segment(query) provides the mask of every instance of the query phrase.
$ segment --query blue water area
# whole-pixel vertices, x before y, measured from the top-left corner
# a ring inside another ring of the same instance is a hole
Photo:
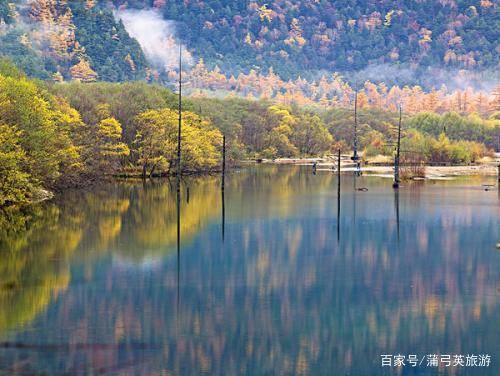
[[[0,375],[71,375],[75,374],[144,375],[275,375],[480,374],[499,374],[500,260],[500,210],[498,189],[483,186],[496,183],[496,177],[464,177],[448,180],[403,183],[398,191],[393,190],[390,178],[342,175],[339,182],[336,173],[294,166],[258,166],[228,172],[222,192],[220,176],[190,177],[182,180],[178,197],[174,180],[122,181],[91,190],[66,192],[55,200],[22,212],[5,214],[0,230]],[[427,366],[426,355],[488,354],[492,359],[489,367],[448,366],[440,360],[438,367]],[[424,360],[418,367],[381,367],[383,355],[415,355]]]

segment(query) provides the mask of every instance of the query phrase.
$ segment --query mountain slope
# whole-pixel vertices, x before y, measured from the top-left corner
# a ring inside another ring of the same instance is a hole
[[[178,22],[178,35],[187,46],[202,57],[211,68],[216,64],[225,72],[236,73],[257,66],[266,70],[270,67],[283,78],[295,76],[310,70],[322,70],[343,72],[360,70],[374,64],[404,64],[421,71],[430,66],[443,68],[480,70],[498,66],[500,24],[496,2],[488,0],[472,1],[448,0],[430,1],[360,0],[314,1],[292,0],[256,1],[208,0],[173,1],[157,0],[113,0],[115,6],[128,7],[156,7],[165,18]]]
[[[100,6],[92,0],[83,1],[47,0],[16,1],[0,0],[0,55],[9,57],[29,75],[45,79],[50,78],[57,80],[78,79],[84,81],[92,81],[98,79],[109,81],[125,81],[145,78],[147,63],[141,48],[137,41],[129,36],[122,23],[115,20],[111,10]]]
[[[42,78],[119,81],[159,77],[151,75],[141,46],[129,34],[121,21],[117,21],[113,14],[124,10],[153,9],[176,28],[175,34],[197,60],[202,58],[209,71],[218,67],[224,75],[244,73],[254,70],[266,75],[270,68],[283,79],[316,78],[323,72],[341,72],[354,81],[373,77],[391,84],[416,84],[439,73],[442,83],[459,71],[497,73],[500,23],[497,3],[490,0],[463,1],[459,0],[419,1],[385,0],[374,1],[350,0],[326,1],[281,0],[259,1],[207,0],[86,0],[78,1],[56,0],[0,0],[0,55],[8,55],[29,74]],[[167,45],[157,45],[157,51],[169,49]],[[423,82],[426,88],[439,85]],[[362,71],[358,78],[351,73]]]

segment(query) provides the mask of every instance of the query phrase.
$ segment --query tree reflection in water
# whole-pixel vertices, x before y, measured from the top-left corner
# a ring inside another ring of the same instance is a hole
[[[378,370],[380,354],[487,353],[498,358],[499,307],[496,288],[500,265],[493,247],[498,237],[498,199],[495,192],[483,192],[478,179],[408,185],[395,196],[389,180],[358,176],[357,185],[369,188],[367,192],[355,193],[351,176],[342,176],[341,200],[354,205],[344,205],[338,219],[337,176],[325,172],[312,176],[302,168],[271,166],[232,172],[226,178],[223,196],[219,177],[192,178],[182,183],[190,198],[179,200],[180,234],[177,258],[177,205],[175,184],[157,181],[144,184],[126,182],[91,192],[72,192],[57,201],[40,206],[35,212],[10,221],[14,228],[2,233],[0,267],[0,342],[0,368],[10,373],[81,373],[192,374],[289,373],[304,374],[368,374]],[[340,218],[340,244],[335,230]],[[224,242],[221,236],[221,222],[224,226]]]

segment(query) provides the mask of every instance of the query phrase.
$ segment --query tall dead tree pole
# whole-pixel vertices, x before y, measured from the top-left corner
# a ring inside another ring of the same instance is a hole
[[[353,151],[353,155],[351,159],[354,161],[356,168],[356,174],[360,175],[360,163],[358,153],[358,131],[357,110],[358,95],[357,84],[355,89],[354,108],[354,127],[353,134],[354,132]]]
[[[340,169],[341,161],[341,151],[342,150],[338,149],[337,168],[337,220],[337,239],[339,242],[340,238],[340,205],[341,185],[341,173]]]
[[[340,183],[340,172],[341,156],[341,151],[342,150],[338,149],[337,162],[337,175]],[[340,184],[339,185],[340,187]]]
[[[181,158],[182,113],[182,46],[179,46],[179,86],[178,109],[178,127],[177,150],[177,164],[176,187],[176,198],[177,220],[177,327],[178,323],[180,302],[180,260],[181,238],[181,228],[180,224],[181,218],[180,198]]]
[[[225,233],[225,181],[226,159],[226,137],[225,133],[223,133],[222,156],[222,166],[221,189],[221,208],[222,212],[221,215],[221,221],[222,227],[221,225],[222,233],[222,240],[224,243]]]
[[[397,189],[399,186],[400,178],[399,174],[400,162],[400,150],[401,136],[402,114],[402,105],[400,105],[399,110],[398,134],[397,141],[397,146],[395,158],[394,169],[394,177],[393,188]]]
[[[177,151],[177,180],[180,181],[181,169],[181,147],[182,125],[182,47],[180,44],[179,49],[179,85],[178,108],[178,128]],[[179,190],[179,184],[177,188]]]
[[[352,160],[356,162],[357,162],[359,158],[358,155],[358,148],[357,129],[357,99],[358,95],[357,88],[355,90],[354,113],[354,142],[353,149],[354,147]]]
[[[177,235],[176,239],[177,243],[177,299],[176,303],[177,313],[177,318],[176,322],[178,331],[179,327],[179,318],[180,296],[180,268],[181,236],[181,219],[180,204],[181,206],[180,197],[180,180],[177,176],[177,181],[176,204],[176,210],[177,218],[176,225]]]
[[[222,175],[223,181],[222,179],[223,185],[223,189],[224,187],[224,182],[226,167],[226,137],[225,133],[223,133],[223,137],[222,154]]]

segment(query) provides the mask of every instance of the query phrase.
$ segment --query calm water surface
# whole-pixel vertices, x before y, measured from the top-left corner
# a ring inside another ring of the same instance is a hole
[[[451,181],[416,183],[404,186],[396,195],[388,178],[342,176],[339,208],[336,175],[320,170],[314,177],[307,168],[266,166],[231,172],[226,179],[225,192],[222,196],[219,177],[188,178],[181,186],[179,245],[175,183],[163,182],[118,184],[94,191],[72,192],[29,213],[2,219],[0,243],[0,374],[108,374],[113,375],[266,374],[363,375],[396,373],[380,367],[380,354],[491,354],[493,365],[488,369],[476,370],[475,374],[499,374],[500,350],[500,252],[494,248],[500,241],[500,211],[498,190],[485,191],[481,184],[495,184],[495,178],[462,178]],[[403,374],[469,374],[471,369],[405,368]]]

